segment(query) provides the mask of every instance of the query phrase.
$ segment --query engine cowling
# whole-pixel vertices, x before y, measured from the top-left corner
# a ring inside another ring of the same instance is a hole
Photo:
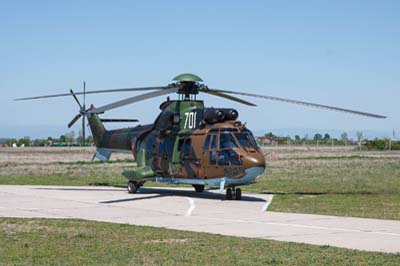
[[[228,121],[237,119],[239,115],[237,111],[237,110],[230,108],[205,108],[204,110],[204,114],[203,116],[205,121],[210,124],[215,124],[213,123]]]

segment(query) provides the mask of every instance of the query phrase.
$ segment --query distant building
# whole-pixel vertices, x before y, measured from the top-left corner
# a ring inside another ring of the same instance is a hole
[[[263,137],[257,137],[257,140],[260,145],[263,146],[275,144],[275,143],[274,139],[270,138],[271,137],[267,137],[261,136]]]

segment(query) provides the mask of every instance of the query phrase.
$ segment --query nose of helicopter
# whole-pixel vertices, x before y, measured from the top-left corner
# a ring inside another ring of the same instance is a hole
[[[258,151],[254,151],[256,152],[249,152],[245,157],[244,155],[242,159],[243,163],[243,167],[246,173],[244,177],[243,183],[247,184],[251,183],[261,175],[262,175],[265,170],[266,166],[266,163],[264,155],[260,152]]]
[[[260,167],[265,169],[266,165],[266,163],[265,158],[261,152],[253,152],[255,153],[250,153],[246,155],[243,159],[243,165],[245,169],[256,167]]]

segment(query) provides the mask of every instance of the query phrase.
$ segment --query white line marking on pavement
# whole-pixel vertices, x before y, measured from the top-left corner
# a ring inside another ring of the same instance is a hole
[[[267,199],[265,204],[262,206],[261,211],[262,212],[268,211],[267,210],[272,201],[273,197],[273,195],[271,195],[270,199]]]
[[[191,216],[191,214],[195,208],[195,204],[193,199],[188,197],[184,197],[189,201],[190,206],[186,213],[185,212],[185,216]]]

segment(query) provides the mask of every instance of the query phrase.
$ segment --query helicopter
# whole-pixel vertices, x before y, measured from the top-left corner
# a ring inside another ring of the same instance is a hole
[[[90,127],[96,147],[96,151],[93,157],[103,161],[108,161],[113,152],[131,152],[138,165],[132,170],[122,172],[128,180],[127,187],[128,193],[136,193],[145,182],[152,181],[179,184],[188,184],[193,186],[196,192],[203,192],[205,186],[218,187],[222,190],[226,189],[226,200],[240,200],[243,195],[239,186],[251,184],[264,173],[266,166],[266,160],[251,131],[238,119],[239,115],[238,111],[232,108],[223,108],[205,107],[204,102],[196,98],[199,93],[204,93],[220,97],[249,106],[256,106],[255,104],[236,96],[246,96],[354,114],[383,120],[385,116],[325,105],[289,99],[236,91],[224,90],[210,88],[204,84],[202,79],[197,75],[187,73],[176,76],[173,80],[175,82],[165,86],[86,91],[84,83],[84,91],[59,94],[14,99],[18,101],[67,96],[72,96],[80,107],[79,112],[68,125],[69,128],[82,117],[82,126],[84,131],[86,118]],[[178,94],[178,100],[171,100],[169,96],[160,106],[161,112],[152,124],[142,125],[120,129],[107,130],[103,123],[110,122],[137,122],[137,119],[103,119],[98,116],[109,110],[148,99],[174,93]],[[99,107],[90,106],[86,109],[84,97],[88,94],[127,92],[146,91],[146,93],[121,100]],[[78,99],[77,95],[83,95],[83,106]]]

